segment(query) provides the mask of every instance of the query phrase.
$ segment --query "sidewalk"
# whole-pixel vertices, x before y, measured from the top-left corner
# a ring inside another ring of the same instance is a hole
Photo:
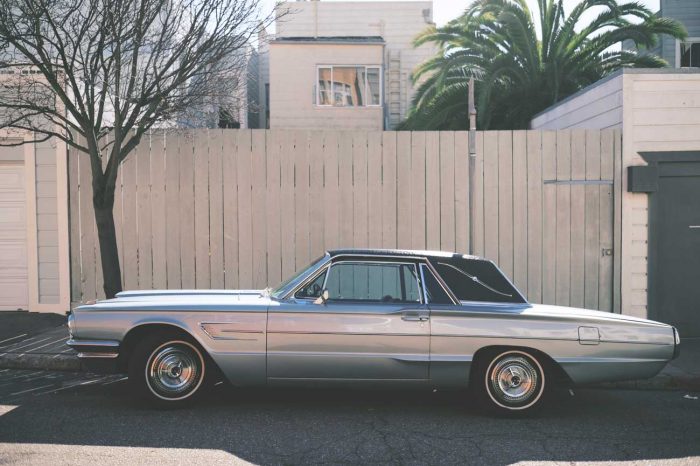
[[[17,335],[0,339],[0,369],[24,369],[74,371],[81,371],[81,364],[76,352],[65,344],[68,338],[68,330],[65,324],[65,317],[58,315],[48,318],[36,313],[7,313],[11,314],[26,314],[17,316],[4,315],[0,312],[0,328],[13,328]],[[597,386],[608,388],[647,389],[653,390],[670,389],[700,391],[700,338],[682,338],[680,356],[669,363],[659,375],[647,380],[601,384]],[[38,326],[43,326],[44,331],[28,337],[35,329],[31,327],[33,319]]]
[[[80,362],[77,357],[77,353],[65,344],[68,338],[68,330],[66,324],[67,317],[61,314],[26,312],[0,312],[0,368],[52,370],[80,370]]]

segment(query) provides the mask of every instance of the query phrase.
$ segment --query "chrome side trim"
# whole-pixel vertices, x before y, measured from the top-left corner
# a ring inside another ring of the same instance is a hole
[[[120,355],[115,352],[81,352],[77,354],[79,359],[91,359],[95,358],[106,359],[112,359],[116,358]]]
[[[95,347],[114,348],[118,348],[120,344],[120,341],[108,340],[82,340],[70,338],[66,343],[68,346],[80,348],[81,347]]]

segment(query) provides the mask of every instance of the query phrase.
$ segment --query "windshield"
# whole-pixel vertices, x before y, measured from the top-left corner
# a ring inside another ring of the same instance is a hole
[[[306,277],[310,273],[317,268],[320,264],[326,260],[327,255],[324,255],[311,262],[308,266],[303,268],[291,277],[284,281],[274,288],[269,290],[269,295],[274,298],[278,299],[282,297],[294,288],[301,279]]]

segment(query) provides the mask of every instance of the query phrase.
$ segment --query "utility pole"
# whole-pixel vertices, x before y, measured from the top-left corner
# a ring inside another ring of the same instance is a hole
[[[476,110],[474,100],[474,77],[469,79],[468,94],[469,130],[468,184],[469,196],[469,254],[474,256],[475,223],[474,186],[475,182],[476,150]]]

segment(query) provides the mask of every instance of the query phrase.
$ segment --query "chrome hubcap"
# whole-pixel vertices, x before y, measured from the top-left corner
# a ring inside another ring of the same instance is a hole
[[[159,348],[152,354],[147,367],[147,376],[149,385],[156,394],[165,398],[179,398],[185,396],[199,385],[203,371],[199,355],[188,345],[181,343],[169,343]]]
[[[523,402],[528,400],[537,392],[538,386],[538,373],[534,366],[525,358],[517,356],[511,356],[503,359],[494,365],[490,373],[489,380],[493,394],[502,401],[510,404]]]

